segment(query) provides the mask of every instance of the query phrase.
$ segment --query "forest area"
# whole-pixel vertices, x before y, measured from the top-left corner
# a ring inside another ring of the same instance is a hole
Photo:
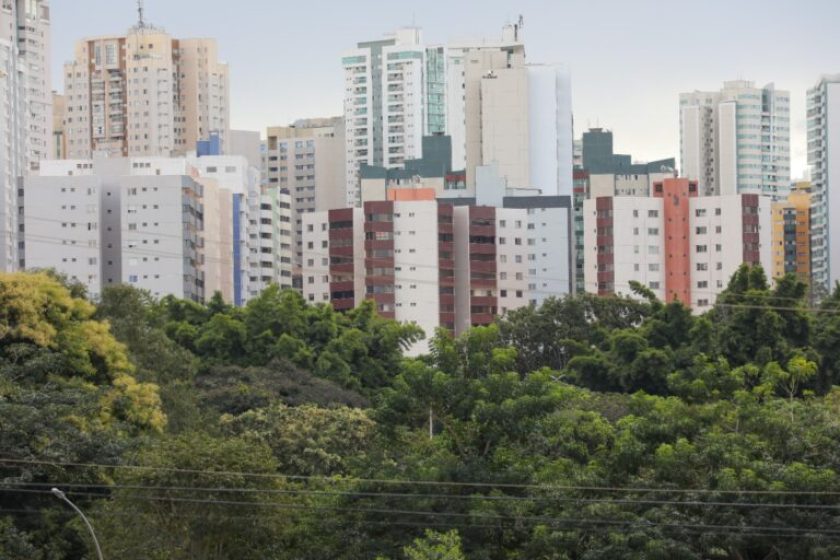
[[[660,302],[639,285],[635,297],[569,296],[513,311],[486,327],[475,327],[455,338],[446,331],[429,333],[379,317],[370,301],[342,314],[323,304],[309,306],[297,292],[270,287],[241,309],[214,298],[206,305],[169,297],[159,300],[125,285],[107,288],[97,304],[89,303],[83,289],[49,273],[0,274],[0,559],[64,560],[95,559],[93,544],[81,518],[50,492],[57,486],[91,519],[105,558],[129,560],[367,559],[376,560],[700,560],[823,560],[840,556],[840,288],[814,308],[808,303],[806,286],[790,276],[771,283],[761,269],[743,266],[710,312],[698,316],[677,302]],[[429,355],[410,359],[402,351],[425,335],[431,337]]]

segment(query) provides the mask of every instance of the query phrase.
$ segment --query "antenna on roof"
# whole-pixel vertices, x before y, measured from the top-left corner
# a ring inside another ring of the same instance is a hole
[[[144,0],[138,0],[137,5],[138,3],[138,28],[145,28],[144,13]]]

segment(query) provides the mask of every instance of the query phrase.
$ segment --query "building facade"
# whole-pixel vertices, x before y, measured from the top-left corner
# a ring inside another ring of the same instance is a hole
[[[160,29],[141,22],[126,34],[85,39],[76,43],[74,60],[64,66],[66,106],[65,129],[68,158],[89,159],[96,152],[104,152],[115,157],[160,156],[167,157],[182,156],[195,149],[197,142],[217,132],[223,144],[229,133],[229,90],[227,65],[219,62],[215,40],[209,39],[176,39]]]
[[[823,76],[818,83],[807,92],[807,124],[808,162],[811,172],[811,264],[812,288],[818,296],[827,295],[840,279],[840,226],[834,225],[840,215],[840,75]]]
[[[27,99],[26,95],[28,75],[27,65],[19,50],[18,1],[4,0],[0,6],[0,237],[0,271],[14,271],[19,267],[20,257],[18,242],[19,227],[18,194],[19,179],[27,170],[28,152]]]
[[[810,266],[811,262],[810,243],[811,230],[810,225],[810,182],[801,182],[795,184],[790,194],[786,200],[773,203],[772,208],[772,278],[779,278],[792,273],[802,282],[810,284]]]
[[[728,195],[748,193],[785,197],[790,185],[790,97],[787,91],[777,90],[772,83],[759,89],[750,81],[729,81],[718,91],[684,93],[680,95],[680,123],[681,175],[697,181],[703,194]]]
[[[292,245],[294,249],[294,261],[295,275],[299,276],[302,256],[302,239],[303,217],[306,213],[345,207],[346,203],[344,152],[345,148],[344,123],[341,117],[320,119],[308,119],[297,121],[291,126],[268,128],[264,158],[263,183],[266,187],[286,190],[290,194],[292,215]]]
[[[402,183],[398,177],[383,180],[377,176],[366,181],[363,206],[304,214],[303,293],[308,302],[330,302],[336,310],[347,310],[372,299],[381,315],[403,322],[416,322],[430,337],[438,327],[459,334],[471,326],[490,324],[495,317],[529,304],[541,304],[545,299],[570,293],[573,288],[572,220],[571,197],[534,196],[531,191],[521,192],[506,188],[498,175],[493,183],[479,180],[475,196],[446,197],[447,192],[433,187],[440,174]],[[427,352],[427,341],[412,348],[414,354]],[[449,151],[441,154],[442,161],[450,162]],[[422,169],[426,158],[415,164]]]
[[[39,173],[26,178],[24,189],[24,221],[27,227],[23,237],[27,252],[26,269],[53,268],[84,284],[94,298],[107,286],[124,283],[146,290],[158,298],[168,294],[201,302],[205,298],[203,185],[193,177],[184,160],[157,158],[43,161]]]
[[[345,205],[355,206],[361,202],[358,184],[358,171],[361,164],[399,168],[406,159],[414,159],[422,156],[421,138],[426,132],[427,113],[426,84],[427,79],[437,83],[440,68],[435,63],[435,76],[427,75],[427,55],[420,28],[399,28],[393,35],[381,40],[358,43],[357,48],[343,54],[342,61],[345,77],[344,118],[346,128],[345,147]],[[434,61],[440,60],[439,52],[434,50]],[[433,111],[437,114],[440,103],[436,102]]]
[[[755,195],[699,196],[699,183],[685,179],[668,179],[655,183],[651,197],[597,197],[584,201],[584,279],[586,292],[603,295],[614,294],[633,295],[631,284],[635,282],[650,290],[662,301],[678,300],[696,312],[708,310],[740,264],[761,265],[766,270],[772,270],[771,255],[772,238],[771,215],[772,198]]]
[[[668,158],[645,163],[634,163],[630,154],[615,154],[613,144],[613,132],[600,128],[592,128],[582,134],[581,145],[581,158],[582,168],[589,176],[589,189],[587,193],[589,197],[608,196],[651,196],[653,183],[675,176],[676,162],[674,158]]]
[[[225,300],[241,306],[272,282],[291,289],[291,207],[288,194],[277,188],[260,189],[258,172],[241,156],[208,156],[199,158],[97,158],[93,160],[43,161],[40,170],[25,179],[23,221],[27,228],[22,238],[26,251],[26,269],[53,268],[83,283],[95,299],[106,286],[123,283],[147,290],[156,297],[170,295],[204,302],[218,290]]]

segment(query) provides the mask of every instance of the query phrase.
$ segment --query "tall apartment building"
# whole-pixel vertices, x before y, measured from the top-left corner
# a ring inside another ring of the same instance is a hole
[[[18,33],[18,42],[20,53],[26,64],[26,85],[28,136],[28,159],[30,168],[37,168],[39,160],[50,159],[53,136],[53,126],[51,64],[51,25],[49,0],[4,0],[9,7],[13,1],[17,3]]]
[[[524,64],[525,48],[521,38],[520,24],[504,26],[500,39],[496,41],[491,40],[452,42],[446,47],[446,132],[452,139],[452,169],[469,169],[481,164],[481,148],[480,144],[481,124],[481,77],[491,71]],[[476,184],[471,171],[469,184]]]
[[[216,42],[211,39],[176,39],[164,31],[141,21],[126,34],[85,39],[76,44],[75,59],[64,66],[66,105],[65,127],[68,158],[89,159],[94,152],[104,152],[113,156],[180,156],[194,150],[197,142],[215,132],[219,134],[223,145],[229,133],[229,90],[227,65],[218,61]]]
[[[54,268],[85,284],[94,298],[107,286],[124,282],[149,291],[156,296],[173,295],[202,302],[218,290],[226,300],[240,306],[272,282],[291,288],[291,212],[288,196],[276,188],[263,190],[259,185],[259,175],[242,156],[209,156],[198,158],[98,158],[91,160],[43,161],[40,170],[24,181],[24,208],[26,268]]]
[[[344,115],[346,130],[345,148],[346,180],[346,205],[358,205],[360,201],[358,190],[358,171],[360,164],[393,167],[400,167],[405,159],[419,158],[421,154],[421,140],[427,129],[426,72],[427,57],[421,30],[413,27],[399,29],[391,36],[381,40],[358,43],[357,48],[343,54],[342,61],[345,77]],[[440,69],[440,58],[436,49],[432,60],[435,67],[435,77]]]
[[[19,30],[19,10],[21,2],[8,0],[3,0],[0,6],[0,270],[13,271],[19,267],[20,256],[18,243],[19,223],[18,198],[19,178],[26,173],[29,152],[28,143],[28,115],[27,86],[29,73],[26,62],[19,49],[21,34]]]
[[[403,322],[416,322],[430,337],[439,326],[458,334],[471,326],[489,324],[498,316],[523,306],[542,303],[547,297],[565,295],[572,289],[568,198],[564,203],[551,197],[505,197],[502,207],[476,205],[474,199],[435,199],[431,189],[390,188],[387,200],[368,200],[360,207],[305,214],[303,284],[304,297],[310,302],[329,302],[338,310],[350,309],[367,299],[375,301],[379,314]],[[425,353],[428,349],[426,342],[414,346],[412,353]],[[421,191],[410,195],[403,191]]]
[[[795,184],[789,196],[783,201],[774,202],[772,206],[772,278],[779,278],[789,274],[794,274],[802,282],[810,285],[810,266],[811,262],[810,241],[810,208],[811,204],[810,189],[811,185],[808,181]]]
[[[231,241],[225,245],[224,250],[232,253],[233,263],[233,272],[232,302],[238,306],[242,305],[259,292],[262,285],[256,278],[262,274],[252,273],[251,252],[258,252],[256,240],[259,233],[258,218],[250,219],[257,213],[262,193],[259,171],[243,156],[213,155],[206,155],[188,159],[189,164],[195,168],[201,178],[216,182],[222,191],[229,193],[230,202],[222,201],[222,209],[230,208],[221,224],[230,231]]]
[[[291,198],[292,221],[292,243],[295,255],[294,264],[299,275],[302,256],[302,239],[303,215],[311,212],[345,207],[347,203],[345,185],[345,144],[343,119],[339,117],[300,120],[289,126],[268,127],[266,135],[266,148],[263,167],[263,185],[287,190]]]
[[[706,194],[727,195],[747,193],[785,197],[790,185],[790,92],[775,89],[773,83],[758,89],[752,81],[726,81],[721,91],[684,93],[680,95],[681,163],[681,175],[698,181],[702,192]]]
[[[488,325],[495,317],[529,304],[541,304],[546,298],[563,296],[573,290],[572,210],[571,197],[545,196],[536,189],[510,189],[493,165],[479,167],[476,188],[466,189],[464,172],[451,171],[451,143],[447,136],[424,137],[424,158],[406,161],[404,170],[362,165],[362,206],[310,213],[303,215],[302,291],[310,302],[329,302],[338,310],[347,310],[371,298],[382,315],[401,321],[418,323],[430,337],[438,326],[459,334],[473,325]],[[414,346],[412,353],[426,352],[426,342]]]
[[[840,74],[825,76],[812,88],[807,91],[807,127],[808,161],[811,171],[811,261],[812,289],[819,294],[828,294],[840,279],[840,227],[833,225],[840,215]]]
[[[538,187],[545,195],[571,195],[573,148],[570,79],[564,68],[553,65],[526,64],[520,23],[505,27],[500,41],[454,43],[446,47],[425,47],[419,28],[400,29],[392,38],[361,44],[343,57],[345,74],[346,170],[348,204],[360,204],[358,170],[362,164],[387,168],[402,167],[406,161],[422,158],[422,136],[448,134],[453,142],[451,168],[467,170],[467,188],[474,188],[476,167],[495,164],[510,187]]]
[[[670,301],[677,299],[697,312],[708,310],[739,266],[744,263],[762,266],[771,271],[771,198],[752,194],[716,196],[700,196],[698,182],[680,178],[655,183],[652,196],[597,197],[584,201],[584,271],[586,292],[600,294],[632,294],[630,284],[633,280],[650,289],[660,300]]]
[[[465,157],[468,187],[475,186],[477,166],[496,165],[510,187],[531,187],[540,189],[546,195],[570,196],[572,192],[573,158],[573,144],[570,77],[567,71],[558,65],[526,64],[524,46],[519,42],[518,29],[510,36],[504,35],[502,48],[467,48],[463,54],[464,74],[463,108],[465,133]],[[453,110],[453,123],[461,111]]]
[[[124,283],[146,290],[159,297],[169,294],[202,302],[205,296],[204,256],[204,186],[194,178],[184,160],[157,158],[43,161],[39,173],[26,178],[24,189],[26,268],[54,268],[83,283],[94,298],[105,286]]]

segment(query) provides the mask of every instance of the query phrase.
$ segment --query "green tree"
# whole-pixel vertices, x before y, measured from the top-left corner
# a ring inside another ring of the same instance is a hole
[[[407,546],[403,549],[406,560],[464,560],[465,557],[461,549],[461,540],[457,530],[453,530],[443,533],[427,530],[423,538],[416,538],[412,545]]]

